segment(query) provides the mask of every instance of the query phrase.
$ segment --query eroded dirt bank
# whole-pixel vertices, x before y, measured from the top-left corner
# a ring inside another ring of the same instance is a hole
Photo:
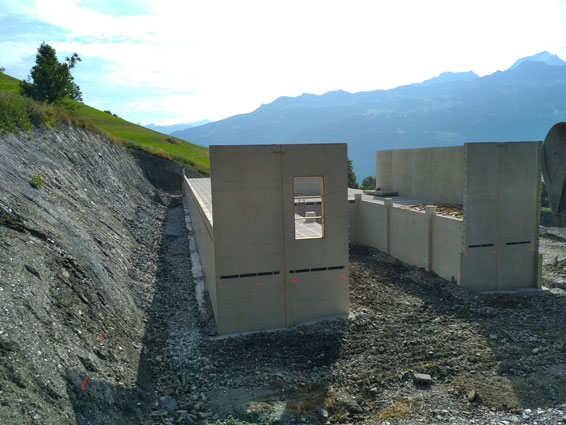
[[[92,133],[79,129],[62,126],[53,130],[37,129],[20,135],[6,134],[0,136],[0,297],[2,308],[0,315],[0,424],[137,424],[149,408],[148,394],[152,391],[156,379],[144,365],[142,351],[159,265],[157,261],[170,196],[157,190],[146,180],[137,162],[129,152]]]
[[[534,294],[481,296],[461,289],[433,275],[363,246],[350,247],[351,317],[280,331],[225,338],[209,336],[210,324],[198,308],[191,271],[190,242],[181,199],[156,190],[143,175],[133,157],[120,148],[84,131],[62,127],[57,130],[36,130],[30,135],[0,137],[0,392],[0,424],[134,424],[159,425],[209,423],[307,424],[331,423],[344,424],[460,424],[566,424],[566,294],[564,290],[565,234],[549,228],[541,239],[542,251],[557,258],[544,260],[545,285],[551,288]],[[432,384],[414,384],[414,371],[430,375]],[[41,174],[46,182],[37,190],[27,180]]]

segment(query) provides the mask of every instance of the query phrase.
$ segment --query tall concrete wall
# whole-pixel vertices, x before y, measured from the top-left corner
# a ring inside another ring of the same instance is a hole
[[[348,313],[348,244],[347,157],[345,144],[318,144],[314,145],[211,146],[212,203],[214,218],[214,253],[216,272],[216,317],[218,333],[223,334],[283,327],[326,316]],[[325,226],[323,239],[295,240],[295,177],[321,176],[324,181],[323,206]]]
[[[281,278],[284,272],[284,254],[282,225],[281,172],[281,157],[276,146],[210,146],[211,166],[212,197],[214,220],[215,257],[217,277],[217,308],[216,321],[219,334],[285,327],[285,289]],[[273,273],[270,275],[256,275],[259,273]]]
[[[540,177],[539,142],[513,143],[474,143],[465,145],[466,164],[465,171],[465,200],[464,204],[465,224],[464,256],[462,262],[463,286],[484,290],[497,290],[536,287],[538,283],[538,197]]]
[[[285,241],[287,324],[293,325],[304,321],[327,316],[347,313],[349,305],[348,270],[348,235],[347,150],[346,144],[315,144],[311,145],[283,145],[283,189]],[[323,238],[302,240],[294,239],[294,211],[291,207],[294,202],[294,180],[295,176],[319,176],[323,177],[325,226]],[[309,272],[297,272],[310,268]]]
[[[397,191],[402,196],[427,202],[463,204],[463,146],[454,147],[391,150],[377,151],[376,155],[377,171],[376,181],[378,187],[384,190]]]

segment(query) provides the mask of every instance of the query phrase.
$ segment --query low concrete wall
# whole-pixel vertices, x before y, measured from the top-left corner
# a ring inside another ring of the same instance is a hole
[[[213,230],[209,221],[189,186],[186,178],[183,178],[183,184],[184,200],[188,208],[191,219],[192,226],[195,237],[208,290],[213,310],[215,315],[217,314],[216,309],[216,276],[214,248]]]
[[[352,228],[358,230],[353,241],[377,248],[406,263],[430,270],[446,279],[460,281],[460,261],[462,250],[463,220],[436,215],[434,207],[428,208],[426,212],[394,207],[391,201],[380,202],[366,201],[357,198],[351,209],[350,223]]]
[[[461,262],[462,252],[463,224],[462,220],[444,216],[434,215],[432,218],[432,253],[430,261],[430,269],[435,273],[447,280],[454,280],[460,283],[461,279]]]

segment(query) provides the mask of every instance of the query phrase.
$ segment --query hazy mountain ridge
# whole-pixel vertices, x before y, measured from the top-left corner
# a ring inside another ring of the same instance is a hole
[[[206,146],[214,144],[252,144],[330,142],[348,142],[349,157],[353,160],[356,173],[360,179],[375,172],[374,150],[385,149],[454,145],[476,141],[501,141],[542,140],[552,125],[558,121],[566,120],[566,66],[551,66],[544,62],[548,55],[533,59],[525,60],[507,70],[476,78],[467,73],[447,73],[423,83],[403,86],[392,89],[353,93],[338,90],[319,95],[306,94],[296,97],[281,97],[247,114],[236,115],[210,124],[173,133],[177,137]]]
[[[195,122],[172,124],[174,125],[157,125],[152,123],[145,125],[139,124],[146,128],[166,134],[171,135],[173,132],[182,130],[207,124],[213,122],[205,119],[206,120],[200,120]]]

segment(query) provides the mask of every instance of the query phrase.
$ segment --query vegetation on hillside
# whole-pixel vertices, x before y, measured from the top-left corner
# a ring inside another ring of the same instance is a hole
[[[132,148],[147,151],[153,154],[170,159],[184,166],[191,167],[205,173],[209,173],[209,153],[208,148],[190,143],[180,139],[150,130],[115,116],[88,106],[77,101],[67,98],[58,104],[50,104],[19,95],[20,80],[0,72],[0,132],[7,131],[29,130],[32,124],[50,127],[61,121],[97,132],[115,143]]]
[[[28,81],[20,81],[20,91],[22,95],[44,102],[51,103],[58,103],[67,98],[79,101],[82,101],[82,94],[79,87],[74,81],[71,71],[81,60],[77,53],[65,59],[66,63],[60,63],[57,58],[55,49],[43,42],[38,49],[35,65],[32,68]]]

